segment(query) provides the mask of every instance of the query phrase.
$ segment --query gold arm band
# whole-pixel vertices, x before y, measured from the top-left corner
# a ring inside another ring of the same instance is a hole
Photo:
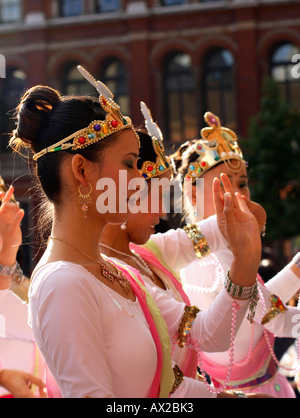
[[[178,346],[182,348],[185,346],[188,335],[190,332],[194,322],[197,316],[200,311],[196,306],[187,306],[186,305],[185,310],[179,329],[178,334],[178,338],[177,342]]]
[[[172,390],[170,393],[171,394],[172,394],[177,390],[184,380],[184,376],[182,372],[178,366],[176,364],[175,367],[173,369],[175,380]]]
[[[190,224],[185,227],[184,226],[184,230],[187,234],[190,240],[193,242],[194,248],[197,258],[201,259],[207,256],[211,253],[209,245],[207,241],[200,228],[195,224]]]

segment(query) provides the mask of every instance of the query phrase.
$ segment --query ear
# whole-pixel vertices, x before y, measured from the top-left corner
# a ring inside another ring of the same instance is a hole
[[[82,156],[80,154],[76,154],[72,159],[72,171],[75,179],[84,186],[88,185],[87,177],[86,179],[87,173],[87,160]]]

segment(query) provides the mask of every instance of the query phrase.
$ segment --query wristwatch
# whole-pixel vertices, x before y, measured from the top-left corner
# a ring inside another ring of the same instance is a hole
[[[0,263],[0,275],[7,277],[11,277],[12,275],[12,279],[20,283],[24,280],[24,275],[22,270],[18,262],[16,262],[13,266],[9,266],[1,265]]]

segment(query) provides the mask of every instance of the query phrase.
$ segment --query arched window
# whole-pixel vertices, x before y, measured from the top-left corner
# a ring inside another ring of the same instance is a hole
[[[203,86],[204,98],[203,96],[204,113],[209,110],[219,116],[223,124],[234,130],[237,129],[236,116],[235,84],[234,81],[234,58],[230,51],[220,48],[212,50],[208,53],[204,61]]]
[[[83,12],[83,4],[82,0],[59,0],[59,13],[61,17],[74,16],[81,15]]]
[[[8,151],[7,147],[9,138],[9,134],[12,132],[15,127],[15,123],[12,119],[12,113],[19,101],[21,97],[24,93],[27,87],[27,76],[25,72],[15,67],[7,68],[6,79],[1,80],[0,109],[0,130],[1,134],[0,147],[0,152]]]
[[[101,81],[104,82],[114,95],[114,100],[117,102],[121,109],[121,112],[125,115],[130,115],[130,101],[128,85],[128,76],[126,68],[123,62],[116,58],[108,58],[102,67],[101,74]]]
[[[62,82],[62,87],[61,89],[64,95],[90,95],[95,93],[95,89],[93,89],[91,85],[85,80],[77,69],[78,63],[73,62],[67,65],[63,73]]]
[[[291,43],[283,43],[275,48],[271,56],[271,74],[274,80],[275,80],[279,83],[281,92],[281,97],[286,100],[294,103],[300,106],[300,81],[299,77],[295,77],[293,73],[293,69],[297,63],[291,61],[296,54],[300,54],[300,48],[295,45]]]
[[[165,119],[166,123],[165,130],[167,138],[172,142],[179,143],[185,140],[192,139],[198,136],[198,129],[196,104],[195,93],[196,90],[195,79],[192,72],[190,56],[184,53],[179,52],[171,55],[166,59],[164,70],[163,84],[164,88],[165,114]]]

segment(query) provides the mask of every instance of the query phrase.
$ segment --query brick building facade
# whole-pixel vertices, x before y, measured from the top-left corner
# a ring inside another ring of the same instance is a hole
[[[224,124],[236,130],[239,135],[247,136],[249,118],[258,112],[263,76],[272,75],[280,84],[283,97],[300,105],[300,79],[292,76],[292,57],[300,53],[300,0],[97,0],[0,0],[0,105],[0,171],[8,182],[22,176],[16,183],[17,192],[28,214],[33,206],[28,191],[31,177],[27,175],[26,163],[17,157],[13,158],[7,148],[8,134],[13,125],[7,112],[14,107],[25,88],[38,84],[48,84],[68,94],[90,93],[89,87],[78,75],[74,69],[77,64],[81,64],[110,87],[121,105],[123,113],[130,115],[136,124],[143,123],[139,107],[140,100],[145,101],[163,130],[168,148],[185,140],[197,137],[203,124],[203,115],[208,109],[218,114]],[[26,228],[30,231],[33,221],[28,215]],[[3,59],[5,63],[5,79],[3,69]]]

